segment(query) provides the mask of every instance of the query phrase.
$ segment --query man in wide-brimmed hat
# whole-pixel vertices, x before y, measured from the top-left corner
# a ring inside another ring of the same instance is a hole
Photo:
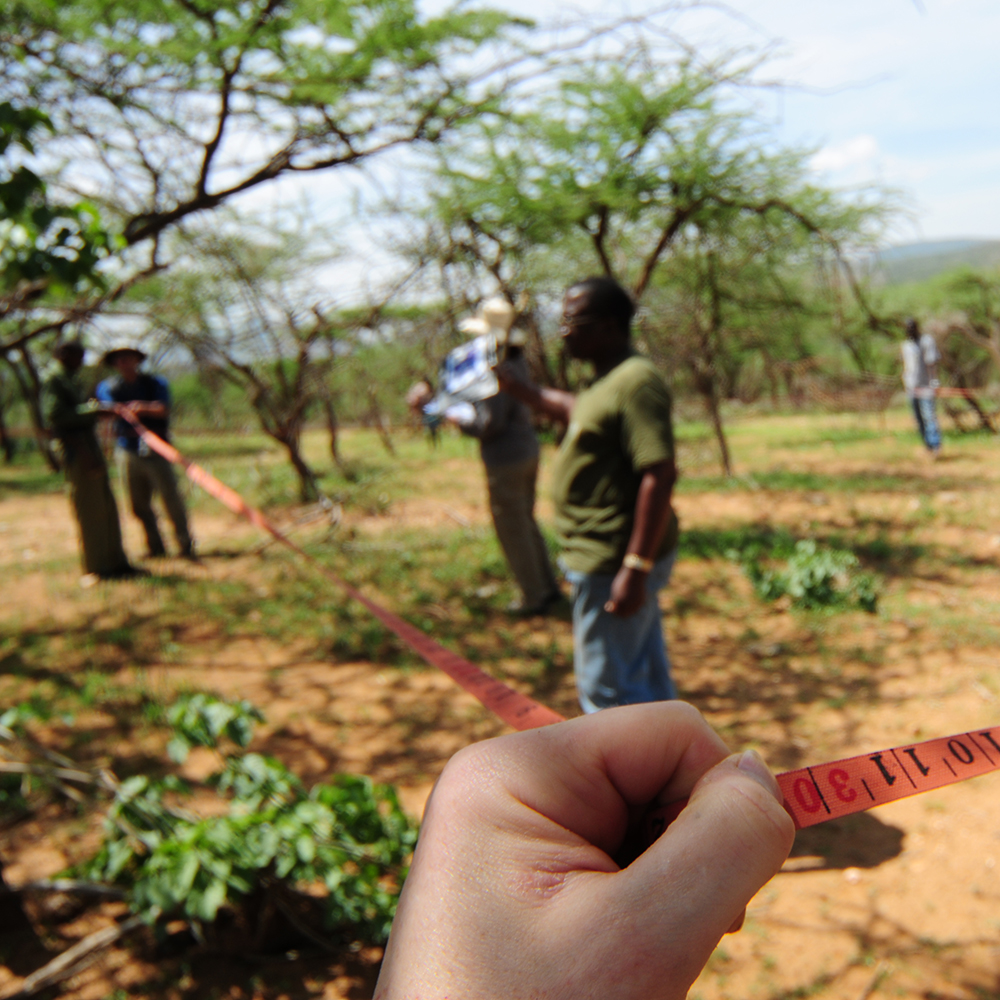
[[[106,464],[95,433],[101,408],[89,401],[78,377],[86,352],[81,340],[69,340],[58,344],[52,353],[57,363],[45,381],[43,389],[43,413],[46,427],[59,444],[74,514],[78,524],[82,562],[85,575],[82,582],[88,585],[99,579],[119,579],[136,575],[137,571],[130,565],[123,548],[118,509],[109,483]]]
[[[128,493],[132,511],[142,524],[146,535],[149,557],[167,555],[152,503],[154,495],[159,494],[173,525],[181,557],[194,558],[194,553],[185,507],[171,462],[147,447],[132,423],[118,415],[113,429],[117,439],[117,457],[122,480]],[[103,364],[115,369],[118,374],[99,383],[96,395],[101,402],[126,409],[146,428],[165,440],[169,440],[170,394],[166,379],[142,371],[141,366],[147,355],[132,343],[120,343],[104,353]]]

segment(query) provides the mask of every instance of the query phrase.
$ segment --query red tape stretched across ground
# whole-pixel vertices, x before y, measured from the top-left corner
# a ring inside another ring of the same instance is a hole
[[[787,808],[799,829],[1000,769],[1000,727],[935,739],[794,770],[777,775]],[[445,648],[405,620],[382,607],[333,573],[279,530],[262,512],[246,503],[241,496],[139,423],[132,413],[121,411],[151,449],[173,463],[183,466],[188,477],[205,491],[298,554],[359,603],[430,664],[443,671],[511,727],[522,731],[562,721],[561,715],[485,673],[467,659]]]
[[[357,601],[426,661],[444,672],[510,726],[519,730],[535,728],[564,720],[562,716],[487,674],[465,658],[441,645],[412,625],[368,598],[361,592],[328,569],[284,534],[259,510],[251,506],[237,493],[195,463],[187,459],[174,447],[154,433],[143,427],[133,415],[124,410],[121,415],[131,422],[149,448],[168,460],[183,467],[189,479],[236,513],[244,517],[306,560],[353,599]]]

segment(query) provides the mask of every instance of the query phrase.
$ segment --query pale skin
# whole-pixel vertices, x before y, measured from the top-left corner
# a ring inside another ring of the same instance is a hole
[[[412,869],[405,884],[374,1000],[483,1000],[537,997],[549,1000],[682,1000],[725,932],[739,928],[749,899],[778,871],[792,845],[794,829],[773,776],[755,752],[731,755],[694,708],[677,701],[610,709],[561,724],[480,743],[459,752],[446,767],[429,801]],[[637,826],[647,811],[691,797],[666,832],[624,869],[614,859],[629,829]]]
[[[591,362],[599,378],[624,360],[631,353],[629,330],[621,328],[608,318],[594,316],[589,293],[571,288],[564,298],[560,334],[565,348],[571,356]],[[653,557],[662,541],[671,513],[670,499],[676,478],[676,469],[673,461],[660,463],[643,469],[636,504],[633,528],[626,551],[648,559]],[[501,364],[497,369],[497,377],[503,390],[555,421],[569,424],[576,396],[565,391],[536,385],[514,377],[512,372]],[[605,610],[622,617],[633,615],[645,602],[647,574],[641,570],[622,566],[616,573]]]

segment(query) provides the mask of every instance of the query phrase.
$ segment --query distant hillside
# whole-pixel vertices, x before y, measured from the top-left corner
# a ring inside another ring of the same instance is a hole
[[[944,241],[929,241],[886,248],[874,256],[871,262],[873,275],[887,285],[892,285],[923,281],[943,272],[965,266],[976,268],[1000,267],[1000,240],[968,239],[956,239]]]

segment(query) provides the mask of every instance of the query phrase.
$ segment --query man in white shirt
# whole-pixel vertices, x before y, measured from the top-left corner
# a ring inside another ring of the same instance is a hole
[[[902,344],[903,374],[904,387],[912,406],[921,438],[932,456],[936,457],[940,450],[941,440],[935,407],[936,390],[939,384],[936,372],[939,355],[935,341],[929,333],[921,335],[917,321],[911,318],[906,321],[906,338]]]

